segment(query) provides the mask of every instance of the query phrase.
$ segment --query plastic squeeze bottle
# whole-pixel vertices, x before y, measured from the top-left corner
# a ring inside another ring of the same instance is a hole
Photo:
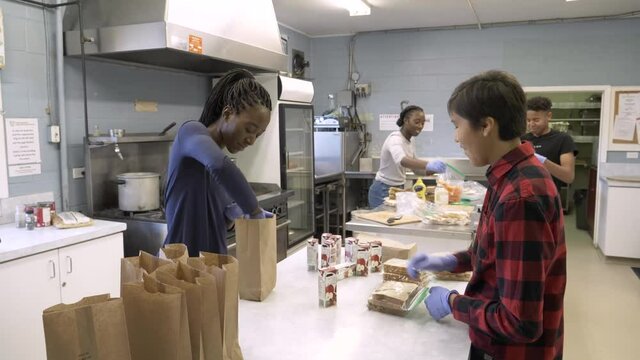
[[[413,186],[413,190],[420,199],[424,201],[426,200],[425,196],[426,192],[426,187],[421,178],[418,178],[418,179]]]

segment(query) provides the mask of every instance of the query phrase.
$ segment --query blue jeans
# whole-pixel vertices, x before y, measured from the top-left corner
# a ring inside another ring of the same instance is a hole
[[[369,208],[373,209],[383,204],[384,202],[384,198],[389,195],[389,188],[394,187],[400,188],[400,186],[391,186],[377,180],[374,181],[369,189],[368,196]]]

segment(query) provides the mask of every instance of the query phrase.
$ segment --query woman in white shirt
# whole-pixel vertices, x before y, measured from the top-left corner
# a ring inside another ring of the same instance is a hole
[[[425,115],[423,109],[414,105],[404,108],[397,122],[401,130],[392,132],[385,141],[382,147],[380,158],[380,167],[368,192],[369,207],[374,208],[380,206],[388,195],[391,187],[403,188],[406,180],[406,170],[410,169],[419,174],[443,173],[446,169],[446,164],[439,160],[427,161],[417,159],[415,155],[415,137],[419,135],[425,124]]]

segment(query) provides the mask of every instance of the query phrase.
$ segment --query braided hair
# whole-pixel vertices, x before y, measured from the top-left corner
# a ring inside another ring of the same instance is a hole
[[[242,69],[233,69],[224,74],[212,89],[209,95],[199,121],[207,127],[220,119],[225,106],[228,106],[236,113],[253,106],[260,105],[264,106],[271,112],[272,106],[270,96],[264,87],[256,81],[255,77],[249,71]]]
[[[420,107],[415,105],[411,105],[406,107],[405,107],[400,114],[399,118],[396,123],[398,127],[402,127],[406,118],[413,112],[415,111],[420,112],[424,112],[424,110]]]

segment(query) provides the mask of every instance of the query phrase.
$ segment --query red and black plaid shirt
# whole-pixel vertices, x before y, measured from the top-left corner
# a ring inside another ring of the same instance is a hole
[[[540,360],[562,358],[563,344],[563,301],[566,283],[566,249],[564,235],[564,221],[560,198],[549,172],[535,158],[531,144],[523,143],[494,164],[487,171],[489,186],[485,199],[476,237],[469,250],[455,254],[459,265],[454,271],[459,272],[473,270],[473,274],[463,296],[454,298],[452,310],[454,318],[469,325],[469,334],[472,345],[496,359]]]

